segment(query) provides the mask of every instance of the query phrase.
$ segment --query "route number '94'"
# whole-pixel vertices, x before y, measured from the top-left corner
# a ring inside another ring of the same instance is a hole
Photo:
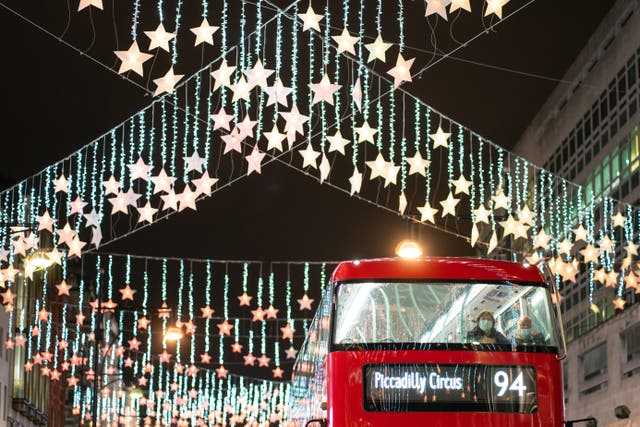
[[[523,374],[521,371],[511,383],[510,374],[503,370],[497,370],[494,375],[494,383],[499,389],[497,396],[502,397],[509,390],[518,392],[518,396],[522,397],[527,389],[528,388],[524,385]]]

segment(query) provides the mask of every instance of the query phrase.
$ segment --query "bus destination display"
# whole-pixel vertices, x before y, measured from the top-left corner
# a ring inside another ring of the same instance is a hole
[[[537,412],[537,381],[535,368],[531,366],[503,365],[441,364],[377,364],[364,366],[364,406],[367,411],[394,412],[410,411],[532,413]]]

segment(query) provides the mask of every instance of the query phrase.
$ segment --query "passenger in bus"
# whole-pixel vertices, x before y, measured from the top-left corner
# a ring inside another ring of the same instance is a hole
[[[495,319],[491,311],[483,310],[478,315],[476,319],[476,325],[467,335],[467,340],[473,343],[490,344],[510,344],[510,341],[501,333],[495,329]]]
[[[533,328],[533,324],[532,319],[528,316],[522,316],[518,321],[516,331],[514,336],[516,345],[547,345],[547,341],[543,334],[539,331]]]

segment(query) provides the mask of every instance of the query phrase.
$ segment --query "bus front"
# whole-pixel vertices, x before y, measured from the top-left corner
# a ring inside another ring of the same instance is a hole
[[[562,426],[563,408],[560,363],[561,339],[549,289],[537,268],[496,261],[440,258],[414,261],[390,260],[366,261],[338,269],[334,275],[331,332],[327,362],[327,424],[332,427],[347,426],[435,425],[457,426]]]

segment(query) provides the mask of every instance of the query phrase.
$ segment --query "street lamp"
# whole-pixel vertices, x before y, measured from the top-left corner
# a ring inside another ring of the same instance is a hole
[[[43,269],[50,267],[53,263],[49,256],[49,251],[45,249],[40,248],[28,256],[25,261],[32,266],[34,270]]]

